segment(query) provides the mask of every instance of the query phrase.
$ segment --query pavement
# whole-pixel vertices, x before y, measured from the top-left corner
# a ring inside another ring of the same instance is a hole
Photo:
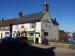
[[[56,56],[75,56],[75,53],[56,53]]]

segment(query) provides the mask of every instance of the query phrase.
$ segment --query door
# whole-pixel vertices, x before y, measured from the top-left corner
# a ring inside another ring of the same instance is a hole
[[[36,32],[35,42],[38,43],[39,43],[39,41],[40,33],[38,32]]]

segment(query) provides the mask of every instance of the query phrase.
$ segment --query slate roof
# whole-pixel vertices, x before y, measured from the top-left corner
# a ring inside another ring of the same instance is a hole
[[[1,22],[0,21],[0,26],[7,26],[11,24],[21,24],[28,23],[37,22],[41,21],[41,20],[46,12],[39,12],[35,13],[27,15],[20,17],[19,17],[12,19],[5,20]],[[56,22],[58,21],[56,21],[52,19],[51,19],[53,24],[56,25],[60,25]]]
[[[29,15],[27,15],[20,17],[15,18],[17,19],[15,23],[16,24],[28,23],[37,22],[35,21],[40,21],[42,18],[44,14],[45,13],[39,12],[35,13]]]
[[[20,17],[15,18],[17,19],[15,23],[16,24],[18,24],[29,23],[41,21],[42,18],[46,12],[38,12],[31,14]],[[58,22],[52,19],[51,19],[53,24],[55,25],[59,25]]]

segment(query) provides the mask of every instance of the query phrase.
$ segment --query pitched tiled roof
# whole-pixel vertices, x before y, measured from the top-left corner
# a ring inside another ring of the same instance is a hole
[[[16,20],[14,19],[7,19],[9,20],[0,21],[0,26],[9,26],[9,25],[14,23]]]
[[[38,13],[34,13],[29,15],[21,16],[23,17],[16,18],[17,20],[15,24],[26,23],[30,22],[28,23],[39,21],[41,20],[44,14],[45,13],[40,12],[36,12]]]
[[[17,19],[15,23],[16,24],[28,23],[29,21],[29,23],[33,22],[40,21],[46,12],[39,12],[35,13],[27,15],[17,18],[15,19]],[[52,19],[51,19],[53,24],[55,25],[59,25],[58,22]]]
[[[42,18],[46,12],[39,12],[35,13],[23,16],[12,19],[5,20],[1,22],[0,21],[0,26],[7,26],[13,23],[14,24],[18,24],[29,23],[41,21]],[[55,25],[59,25],[55,20],[51,19],[53,24]]]

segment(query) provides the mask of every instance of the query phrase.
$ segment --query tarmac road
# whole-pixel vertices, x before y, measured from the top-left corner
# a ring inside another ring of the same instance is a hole
[[[56,56],[75,56],[75,53],[56,53]]]
[[[63,48],[57,47],[54,51],[56,55],[57,56],[75,56],[75,49]],[[34,44],[33,46],[41,47],[42,48],[47,48],[51,46],[43,46],[39,44]]]
[[[54,50],[56,55],[57,56],[75,56],[75,50],[66,48],[58,48],[58,47]]]

